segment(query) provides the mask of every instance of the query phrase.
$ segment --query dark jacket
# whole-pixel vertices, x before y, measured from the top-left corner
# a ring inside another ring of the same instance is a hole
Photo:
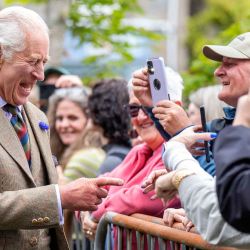
[[[216,165],[216,174],[217,178],[216,183],[219,204],[222,215],[227,222],[237,229],[246,233],[250,233],[250,156],[250,129],[242,126],[229,126],[222,130],[215,142],[214,154]]]

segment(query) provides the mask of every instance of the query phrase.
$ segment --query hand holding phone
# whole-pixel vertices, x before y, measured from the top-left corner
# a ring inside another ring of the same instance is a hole
[[[164,61],[162,57],[158,57],[160,58],[152,58],[147,61],[147,65],[148,69],[149,77],[150,88],[152,99],[153,104],[156,105],[159,101],[168,99],[167,100],[171,99],[169,97],[167,85],[167,81]]]
[[[204,106],[200,106],[200,114],[201,118],[202,128],[204,132],[207,132],[206,119],[205,114],[205,110]],[[207,141],[204,141],[205,148],[206,160],[208,162],[210,162],[210,159],[209,146]]]

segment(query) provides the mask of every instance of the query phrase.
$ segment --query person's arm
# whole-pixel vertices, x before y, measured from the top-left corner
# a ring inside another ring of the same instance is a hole
[[[250,183],[250,145],[249,141],[250,135],[250,129],[242,126],[231,126],[224,129],[220,134],[215,144],[215,159],[217,167],[216,171],[217,177],[217,192],[221,213],[227,222],[242,232],[250,233],[250,201],[249,197]]]
[[[182,143],[174,141],[168,143],[167,146],[168,154],[165,155],[165,160],[171,169],[179,171],[189,170],[193,174],[181,179],[178,190],[180,198],[188,217],[194,224],[197,230],[205,240],[212,244],[248,248],[250,247],[250,235],[243,234],[236,230],[226,223],[221,215],[216,194],[215,182],[212,176],[207,173],[199,166],[198,162],[194,160]]]
[[[245,249],[249,249],[250,245],[250,235],[242,233],[238,231],[225,222],[220,212],[215,188],[215,181],[212,176],[206,173],[205,175],[201,175],[197,174],[188,176],[182,180],[178,190],[180,198],[188,217],[195,225],[196,229],[203,238],[207,241],[212,244],[226,246],[236,247],[240,247]]]
[[[198,161],[200,166],[209,174],[214,177],[215,175],[216,170],[215,167],[215,163],[213,157],[210,150],[210,160],[211,161],[207,162],[206,157],[206,155],[198,156],[194,156],[194,158]]]
[[[60,221],[59,214],[56,192],[55,185],[49,185],[45,186],[27,189],[12,191],[7,191],[0,193],[0,216],[1,220],[0,225],[0,230],[32,229],[41,228],[46,228],[54,226],[58,226]]]

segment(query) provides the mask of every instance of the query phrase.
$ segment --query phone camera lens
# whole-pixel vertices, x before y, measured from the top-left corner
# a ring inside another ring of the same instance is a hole
[[[151,76],[152,75],[154,74],[154,70],[152,61],[149,61],[147,62],[148,72]]]
[[[161,86],[161,82],[157,79],[154,79],[153,83],[154,85],[154,87],[156,90],[160,90]]]

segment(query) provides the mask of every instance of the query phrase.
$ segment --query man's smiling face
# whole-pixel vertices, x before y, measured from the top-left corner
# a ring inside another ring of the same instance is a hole
[[[34,85],[36,84],[37,80],[44,80],[44,66],[48,59],[49,47],[49,39],[47,34],[43,34],[40,32],[33,32],[32,35],[27,35],[26,40],[26,48],[22,52],[18,52],[14,53],[12,59],[8,60],[7,61],[3,59],[0,67],[0,94],[3,99],[8,103],[15,105],[22,105],[27,102],[28,96],[29,96]]]
[[[242,59],[236,59],[224,57],[223,58],[221,65],[215,70],[214,74],[219,80],[222,85],[222,90],[219,92],[218,97],[219,99],[232,106],[236,107],[239,97],[247,93],[249,89],[250,85],[250,60]]]

